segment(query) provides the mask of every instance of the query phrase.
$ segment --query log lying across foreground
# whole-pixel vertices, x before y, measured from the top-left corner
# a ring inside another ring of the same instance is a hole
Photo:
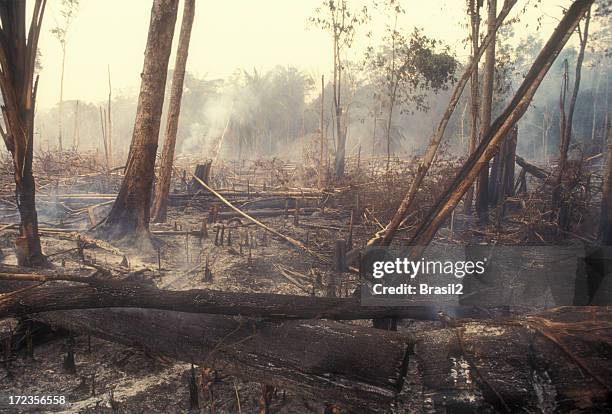
[[[362,308],[355,299],[342,299],[203,291],[168,292],[124,282],[124,287],[104,280],[96,284],[75,285],[32,286],[37,277],[49,280],[52,276],[25,271],[8,277],[21,277],[21,281],[2,281],[0,291],[9,292],[0,297],[1,316],[68,308],[143,305],[165,309],[120,308],[81,310],[59,310],[34,314],[33,318],[52,326],[169,356],[178,360],[216,367],[247,380],[258,381],[284,388],[306,397],[332,402],[355,412],[389,412],[392,406],[431,407],[433,412],[465,410],[499,412],[606,409],[612,386],[612,307],[566,307],[536,315],[488,319],[453,319],[444,327],[413,334],[387,331],[330,321],[283,319],[301,317],[371,318],[386,308]],[[431,309],[416,310],[413,316],[431,319]],[[408,312],[413,308],[387,308],[386,312]],[[218,314],[200,314],[207,311]]]
[[[290,390],[309,398],[337,403],[355,410],[367,406],[366,412],[385,412],[394,401],[403,384],[408,361],[408,351],[413,348],[406,336],[392,332],[378,332],[368,328],[331,322],[312,321],[259,322],[252,319],[217,315],[191,314],[169,311],[134,309],[106,309],[52,312],[37,315],[36,319],[52,326],[92,335],[114,342],[143,349],[183,361],[215,367],[249,381],[257,381]]]
[[[60,310],[108,308],[116,307],[153,309],[175,311],[189,313],[204,313],[272,319],[313,319],[352,320],[395,317],[405,319],[438,320],[437,307],[427,305],[399,307],[371,306],[362,306],[359,298],[336,298],[260,293],[226,292],[207,289],[193,289],[181,291],[163,290],[136,282],[65,276],[60,275],[55,277],[87,283],[82,285],[71,285],[57,284],[53,286],[42,286],[0,297],[0,317],[15,316]],[[483,318],[507,313],[508,309],[500,308],[493,311],[467,306],[444,309],[450,316],[462,318]],[[28,274],[0,274],[0,279],[47,282],[55,278],[50,275]],[[5,290],[13,290],[18,288],[21,282],[4,282]]]
[[[52,326],[92,335],[111,341],[165,355],[179,360],[215,367],[246,380],[263,382],[289,390],[305,397],[335,403],[349,412],[402,412],[401,408],[419,407],[428,412],[565,412],[575,410],[582,412],[602,411],[611,408],[612,366],[610,352],[612,341],[612,308],[561,308],[540,315],[495,321],[472,321],[411,335],[334,322],[314,321],[261,321],[236,317],[137,309],[114,309],[59,311],[38,314],[35,318]]]

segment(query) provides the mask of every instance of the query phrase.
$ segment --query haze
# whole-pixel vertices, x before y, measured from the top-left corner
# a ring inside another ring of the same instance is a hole
[[[197,5],[187,70],[197,76],[209,78],[225,77],[238,68],[267,70],[277,65],[293,65],[313,73],[328,73],[332,68],[329,36],[319,29],[308,25],[307,19],[321,2],[317,0],[230,0],[221,2],[199,1]],[[106,99],[108,92],[107,69],[111,71],[113,95],[134,96],[138,91],[150,14],[151,2],[146,0],[81,0],[79,11],[70,28],[66,59],[64,100],[78,99],[89,102],[98,102]],[[400,24],[403,29],[410,30],[416,25],[424,28],[426,32],[447,42],[462,61],[469,53],[463,42],[467,33],[464,1],[438,0],[439,7],[432,7],[431,1],[424,8],[419,1],[403,2],[407,12]],[[37,102],[38,108],[44,110],[56,105],[59,99],[61,56],[59,44],[49,31],[61,21],[59,13],[60,0],[49,0],[40,41],[42,69]],[[543,12],[541,36],[547,36],[561,13],[560,7],[569,3],[563,2],[548,2],[538,11],[531,6],[520,24],[535,27],[537,17]],[[383,20],[373,11],[374,21],[370,26],[375,39],[385,26]],[[355,55],[372,41],[362,37],[356,40]],[[516,6],[513,15],[523,8]],[[178,32],[181,15],[176,26]],[[170,67],[175,62],[172,56]]]

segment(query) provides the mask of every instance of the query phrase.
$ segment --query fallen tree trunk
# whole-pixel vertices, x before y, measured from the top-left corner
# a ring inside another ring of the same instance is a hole
[[[589,9],[594,0],[577,0],[571,5],[548,41],[538,56],[509,105],[488,130],[477,149],[468,159],[449,186],[423,219],[422,223],[410,240],[409,245],[414,246],[411,254],[415,257],[420,257],[424,249],[430,242],[441,225],[450,215],[463,196],[472,185],[481,170],[496,153],[502,140],[510,130],[519,120],[527,109],[537,89],[558,55],[576,28],[580,20]]]
[[[406,370],[408,352],[411,347],[407,336],[391,332],[372,334],[371,329],[333,322],[311,321],[259,322],[242,318],[214,315],[200,315],[166,311],[133,309],[109,309],[53,312],[37,315],[36,319],[55,327],[88,334],[129,346],[133,346],[184,361],[218,368],[250,381],[261,382],[292,391],[311,398],[340,404],[357,412],[387,412],[402,387]]]
[[[50,312],[38,315],[36,319],[54,327],[92,335],[129,346],[133,346],[180,360],[217,368],[246,380],[262,382],[295,392],[305,397],[334,403],[351,412],[386,413],[412,407],[428,407],[428,412],[571,412],[604,412],[611,407],[612,363],[608,355],[612,337],[612,307],[567,307],[517,319],[461,322],[409,336],[405,334],[331,322],[297,321],[267,322],[213,315],[198,315],[165,311],[134,309],[93,310]]]
[[[242,217],[252,222],[256,225],[276,236],[277,236],[284,240],[291,245],[296,248],[307,253],[313,257],[319,259],[323,258],[317,253],[311,250],[300,241],[285,235],[257,220],[235,206],[229,201],[199,178],[193,174],[190,175],[203,187],[216,197],[228,207]]]
[[[277,319],[318,319],[351,320],[392,317],[423,320],[436,320],[438,308],[434,306],[381,307],[373,306],[362,306],[358,298],[335,298],[259,293],[226,292],[204,289],[196,289],[181,291],[162,290],[135,282],[102,280],[86,277],[32,273],[6,274],[0,276],[2,290],[9,293],[0,297],[0,318],[4,317],[60,310],[121,307],[126,308],[145,308],[193,313],[202,313],[258,317]],[[506,309],[486,310],[470,307],[457,307],[445,310],[452,315],[461,318],[480,318],[489,317],[494,314],[508,314]],[[67,285],[38,287],[15,293],[9,292],[24,286],[24,282],[46,282],[58,280],[70,280],[91,285]]]
[[[249,216],[254,217],[264,218],[269,217],[274,217],[281,216],[285,214],[291,215],[291,216],[295,214],[295,209],[293,208],[285,210],[286,209],[282,209],[262,208],[264,209],[250,210],[246,210]],[[234,211],[229,211],[227,212],[219,212],[216,217],[220,219],[227,219],[237,217],[243,217],[242,215]],[[312,207],[308,208],[299,208],[299,215],[311,215],[316,212],[320,212],[319,208]]]
[[[526,161],[520,156],[516,155],[515,158],[518,165],[523,168],[526,172],[539,179],[544,180],[550,176],[550,172],[549,172]]]
[[[428,401],[428,412],[451,412],[455,413],[494,412],[516,413],[521,412],[609,412],[612,407],[612,361],[609,356],[612,339],[612,307],[566,307],[549,310],[544,313],[506,321],[472,322],[448,328],[431,330],[418,334],[412,360],[416,365],[422,381],[411,396],[415,401]]]

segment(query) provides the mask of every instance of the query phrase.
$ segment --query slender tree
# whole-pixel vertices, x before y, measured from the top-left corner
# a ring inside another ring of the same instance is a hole
[[[608,135],[607,159],[606,168],[604,172],[604,182],[602,200],[602,208],[600,232],[601,236],[602,245],[612,246],[612,128]]]
[[[12,155],[16,188],[16,201],[21,220],[19,237],[16,241],[16,252],[19,265],[31,267],[44,265],[48,262],[42,252],[38,229],[37,213],[35,203],[35,182],[32,170],[35,103],[38,76],[34,82],[38,42],[46,1],[37,0],[34,4],[30,26],[26,37],[26,0],[14,0],[12,1],[0,1],[0,68],[0,85],[3,101],[2,110],[5,128],[0,128],[0,132],[8,150]]]
[[[470,108],[471,112],[470,125],[470,131],[471,131],[469,147],[469,154],[473,153],[476,148],[478,141],[478,109],[479,83],[478,67],[477,65],[472,73],[470,88]],[[468,13],[470,17],[471,38],[472,46],[472,56],[475,56],[478,50],[479,40],[480,10],[483,0],[468,0]],[[470,187],[465,197],[465,211],[470,212],[472,208],[473,198],[473,187]]]
[[[343,54],[351,46],[357,26],[366,22],[369,17],[365,8],[360,11],[351,10],[348,0],[324,0],[322,7],[315,9],[316,16],[309,20],[332,34],[333,58],[333,105],[336,134],[336,149],[334,163],[334,174],[337,179],[344,176],[346,147],[346,138],[345,129],[343,124],[344,108],[342,97],[343,73],[345,64]]]
[[[480,130],[479,135],[482,140],[491,124],[494,79],[495,69],[495,32],[497,0],[488,0],[487,29],[487,34],[494,36],[485,53],[485,57],[480,108]],[[488,212],[489,196],[488,192],[489,170],[487,165],[481,171],[477,184],[476,209],[480,221],[488,221]]]
[[[61,24],[51,29],[51,32],[56,38],[60,44],[62,55],[61,67],[60,84],[59,108],[59,112],[58,129],[59,127],[58,143],[60,151],[63,149],[63,132],[62,128],[63,118],[63,99],[64,85],[65,63],[69,29],[74,17],[78,11],[79,4],[79,0],[61,0],[61,6],[60,13],[63,19]]]
[[[577,26],[577,30],[580,46],[576,62],[574,83],[567,113],[565,115],[565,104],[569,78],[567,67],[567,61],[565,61],[563,84],[561,93],[560,106],[561,119],[560,120],[560,152],[558,166],[558,172],[555,187],[553,191],[553,211],[557,211],[557,218],[558,224],[563,228],[567,228],[568,224],[567,204],[563,201],[565,197],[563,179],[565,175],[570,144],[572,136],[573,124],[573,119],[581,81],[581,74],[588,37],[591,14],[590,7],[584,18],[584,30],[581,30],[580,25]]]
[[[195,12],[195,0],[184,0],[184,7],[178,46],[174,70],[173,75],[165,139],[162,155],[159,177],[156,183],[152,215],[154,222],[165,222],[167,211],[167,201],[170,188],[177,131],[181,105],[186,66],[192,26]]]
[[[366,61],[373,84],[381,92],[375,94],[384,100],[387,112],[386,128],[387,158],[387,172],[390,166],[393,117],[395,113],[407,113],[416,110],[425,112],[429,110],[428,94],[432,92],[436,93],[442,89],[447,89],[448,85],[452,80],[457,66],[457,61],[449,52],[448,47],[443,46],[441,41],[427,37],[417,28],[407,37],[400,33],[394,25],[388,27],[387,34],[384,39],[384,43],[376,53],[373,48],[368,48],[366,55]]]
[[[114,204],[100,231],[107,238],[120,239],[129,238],[146,243],[149,239],[150,204],[159,132],[168,66],[177,14],[178,0],[153,0],[150,23],[143,68],[135,122],[129,154],[125,169],[125,176]]]
[[[566,162],[571,139],[573,127],[573,119],[579,91],[581,80],[582,65],[584,60],[585,51],[588,40],[590,19],[591,15],[590,11],[585,15],[584,22],[584,30],[581,30],[580,25],[577,28],[580,45],[579,52],[577,58],[574,79],[574,83],[568,109],[566,122],[561,139],[561,148],[559,165],[561,169],[564,169]]]

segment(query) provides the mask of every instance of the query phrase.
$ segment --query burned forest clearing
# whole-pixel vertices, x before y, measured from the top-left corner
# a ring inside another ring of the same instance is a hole
[[[562,6],[522,0],[471,0],[442,11],[438,6],[395,0],[312,0],[291,8],[281,3],[216,5],[196,0],[151,0],[127,4],[107,42],[95,53],[83,50],[109,9],[93,0],[14,0],[0,3],[0,80],[4,149],[0,154],[0,413],[257,413],[262,414],[608,412],[612,398],[612,134],[609,75],[612,6],[608,0],[564,0]],[[228,35],[220,25],[230,12],[253,39]],[[99,66],[85,77],[74,68],[89,60]],[[303,50],[301,64],[290,61],[286,47]],[[126,40],[139,37],[143,42],[137,47]],[[132,28],[120,23],[137,17]],[[258,40],[257,56],[249,53]]]

